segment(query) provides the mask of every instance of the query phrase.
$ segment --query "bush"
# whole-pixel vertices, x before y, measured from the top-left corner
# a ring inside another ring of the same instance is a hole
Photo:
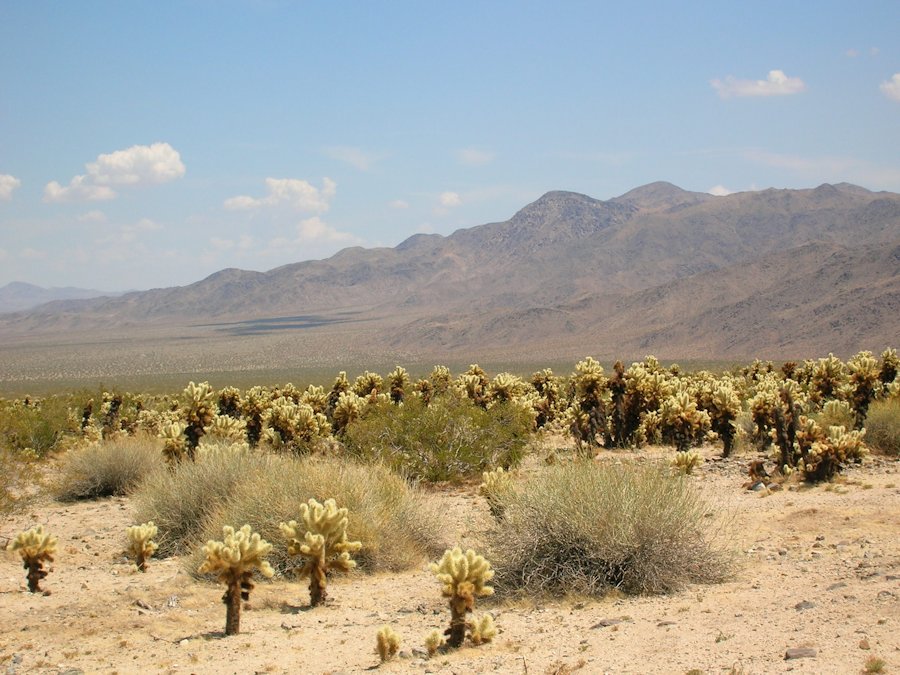
[[[163,463],[160,444],[157,440],[146,437],[125,437],[70,451],[63,458],[59,476],[55,482],[53,490],[57,498],[64,501],[98,498],[126,494],[132,491],[144,477]]]
[[[900,398],[893,398],[876,401],[870,407],[866,421],[866,429],[865,442],[873,451],[892,456],[900,456]]]
[[[435,399],[428,406],[419,398],[409,398],[401,407],[387,403],[368,408],[364,416],[348,426],[343,440],[350,454],[368,462],[382,463],[409,479],[418,479],[432,482],[462,479],[479,475],[486,469],[500,467],[508,468],[518,466],[532,430],[532,414],[513,403],[501,403],[486,410],[465,399],[445,395]]]
[[[0,445],[0,515],[5,515],[18,510],[23,507],[30,492],[30,488],[38,481],[38,475],[33,454],[14,451]]]
[[[196,546],[207,542],[201,536],[206,520],[232,496],[240,483],[256,475],[266,473],[277,474],[278,466],[274,457],[268,454],[220,447],[199,454],[195,462],[183,462],[171,469],[161,465],[144,479],[134,493],[135,511],[135,522],[154,521],[159,531],[159,556],[187,553]],[[221,538],[221,525],[214,537],[207,538]]]
[[[628,593],[667,593],[691,582],[717,582],[729,576],[732,559],[707,530],[713,513],[684,478],[672,475],[665,465],[574,463],[547,468],[508,495],[503,520],[491,530],[489,556],[496,570],[495,584],[498,592],[602,594],[614,587]]]
[[[0,400],[0,444],[13,450],[22,451],[27,450],[32,451],[38,456],[43,456],[58,449],[66,437],[75,433],[78,429],[77,423],[70,414],[69,408],[70,400],[54,396],[44,399]]]
[[[221,534],[223,524],[235,523],[248,524],[275,546],[268,559],[276,570],[283,573],[298,563],[287,555],[287,542],[279,528],[279,523],[299,519],[300,505],[313,498],[320,502],[333,498],[339,507],[348,509],[347,539],[362,542],[362,549],[353,555],[360,569],[367,571],[396,570],[406,569],[443,550],[446,542],[440,542],[437,516],[423,503],[423,498],[400,477],[382,466],[367,466],[340,460],[277,456],[270,459],[268,469],[248,472],[245,477],[206,519],[199,542]],[[193,560],[188,563],[191,570],[197,570]]]

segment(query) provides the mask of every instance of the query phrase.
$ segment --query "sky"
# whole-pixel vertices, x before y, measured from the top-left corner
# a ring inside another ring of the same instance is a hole
[[[0,0],[0,286],[13,281],[116,291],[190,284],[228,266],[263,271],[298,261],[325,258],[348,246],[394,246],[418,232],[443,234],[508,217],[549,190],[570,190],[605,200],[658,179],[712,194],[770,188],[804,188],[846,181],[874,190],[900,190],[900,1],[759,2],[429,1],[156,0],[63,2]]]

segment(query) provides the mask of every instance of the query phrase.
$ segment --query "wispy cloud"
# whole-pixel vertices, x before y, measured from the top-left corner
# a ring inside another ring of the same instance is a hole
[[[720,184],[707,190],[708,193],[715,196],[726,196],[735,192]]]
[[[331,158],[348,164],[362,171],[368,171],[377,160],[377,157],[357,147],[347,146],[334,146],[325,148],[324,153]]]
[[[712,79],[711,84],[721,98],[742,97],[764,97],[796,94],[805,90],[806,84],[798,77],[789,77],[781,70],[771,70],[765,80],[753,80],[739,79],[729,75],[724,80]]]
[[[106,214],[102,211],[96,209],[87,212],[77,217],[77,220],[82,223],[104,223],[108,220]]]
[[[7,174],[0,174],[0,201],[7,201],[11,200],[13,192],[21,185],[21,181],[14,176]]]
[[[325,177],[321,188],[317,188],[305,180],[299,179],[287,179],[265,178],[267,193],[264,197],[259,198],[243,195],[230,198],[224,202],[225,208],[231,210],[247,210],[285,205],[299,211],[315,213],[323,213],[329,209],[330,203],[336,192],[336,183],[329,178]]]
[[[900,167],[878,165],[857,158],[828,156],[810,157],[780,153],[776,153],[761,149],[746,149],[741,154],[745,159],[765,166],[788,170],[803,178],[817,182],[834,182],[849,181],[871,189],[886,189],[897,190],[900,185]]]
[[[440,194],[439,199],[440,206],[447,208],[451,208],[456,207],[462,204],[461,197],[457,192],[447,191]]]
[[[389,202],[389,208],[400,210],[409,208],[409,203],[405,201],[400,199],[396,199]]]
[[[890,80],[882,82],[880,85],[881,92],[887,97],[895,101],[900,102],[900,73],[895,73]]]
[[[491,163],[495,158],[495,153],[472,147],[459,149],[456,154],[458,161],[463,164],[471,166],[479,166]]]
[[[112,186],[133,186],[159,184],[168,182],[182,177],[186,170],[178,152],[169,143],[155,143],[151,145],[136,145],[126,149],[99,155],[96,161],[85,164],[86,174],[74,176],[66,187],[53,180],[44,187],[44,201],[49,202],[80,201],[99,201],[113,199],[118,195]]]

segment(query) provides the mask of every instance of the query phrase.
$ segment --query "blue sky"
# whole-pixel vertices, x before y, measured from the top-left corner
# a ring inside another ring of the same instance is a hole
[[[457,2],[115,1],[56,2],[0,0],[0,286],[11,281],[117,290],[187,284],[225,267],[263,270],[302,260],[326,257],[347,246],[393,246],[416,232],[442,233],[504,219],[546,191],[565,188],[605,200],[652,181],[667,180],[689,190],[721,192],[768,188],[799,188],[846,180],[874,190],[900,190],[900,2],[879,2]]]

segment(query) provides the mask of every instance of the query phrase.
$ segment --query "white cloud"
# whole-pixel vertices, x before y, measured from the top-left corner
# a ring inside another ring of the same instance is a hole
[[[798,77],[790,77],[780,70],[771,70],[765,80],[744,80],[728,76],[724,80],[714,79],[711,84],[721,98],[772,96],[796,94],[805,90],[805,83]]]
[[[7,174],[0,174],[0,201],[9,201],[12,197],[12,193],[21,185],[21,181],[14,176]]]
[[[858,50],[854,49],[855,48],[850,48],[845,51],[845,55],[849,58],[854,58],[858,57],[859,53]]]
[[[461,205],[462,202],[459,194],[451,191],[445,191],[439,197],[440,206],[447,208],[452,208]]]
[[[491,152],[471,147],[459,150],[456,154],[459,162],[463,164],[474,166],[478,166],[487,164],[491,162],[495,159],[495,154]]]
[[[341,232],[323,222],[318,216],[301,221],[297,226],[298,243],[358,243],[360,240],[352,234],[345,232]]]
[[[47,254],[45,251],[39,250],[29,247],[27,247],[21,251],[20,258],[27,260],[42,260],[46,258]]]
[[[890,80],[881,83],[880,88],[881,92],[890,99],[900,102],[900,73],[895,73]]]
[[[285,205],[300,211],[319,213],[327,211],[329,207],[329,203],[336,193],[336,183],[329,178],[324,177],[322,189],[315,187],[305,180],[297,179],[286,179],[266,178],[267,195],[261,199],[243,195],[227,199],[224,203],[225,208],[232,210],[244,210]]]
[[[403,200],[397,199],[389,202],[389,206],[394,209],[400,210],[409,208],[409,203]]]
[[[733,191],[722,185],[716,185],[708,190],[707,192],[712,195],[717,196],[726,196],[733,193]]]
[[[99,155],[97,160],[84,165],[87,173],[73,177],[67,187],[53,180],[45,186],[44,201],[49,202],[76,201],[97,201],[113,199],[118,195],[111,186],[128,186],[149,185],[165,183],[182,177],[186,170],[178,152],[169,143],[155,143],[150,145],[136,145],[126,149]]]
[[[99,210],[91,210],[77,217],[79,222],[86,223],[104,223],[107,221],[107,217],[105,213]]]
[[[376,158],[357,147],[347,146],[333,146],[325,149],[325,154],[333,159],[344,162],[362,171],[368,171],[376,161]]]

